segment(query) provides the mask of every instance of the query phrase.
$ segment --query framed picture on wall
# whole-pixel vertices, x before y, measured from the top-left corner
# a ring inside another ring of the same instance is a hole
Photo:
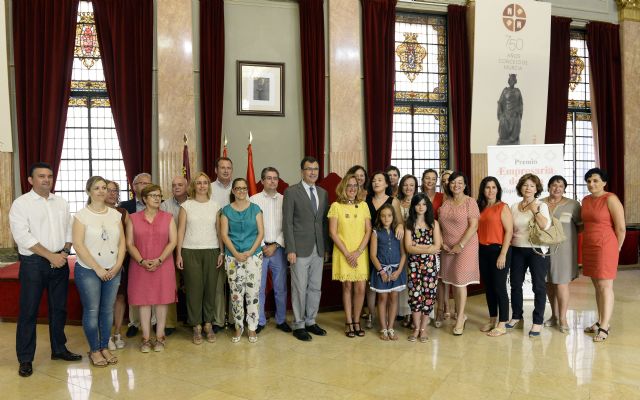
[[[284,63],[261,62],[247,61],[237,61],[237,115],[244,115],[277,116],[284,116],[284,98],[285,94],[284,75]]]

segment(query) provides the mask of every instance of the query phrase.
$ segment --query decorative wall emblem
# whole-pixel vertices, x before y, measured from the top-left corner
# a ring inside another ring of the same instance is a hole
[[[88,69],[92,68],[96,61],[100,56],[99,45],[98,45],[96,29],[93,13],[89,12],[85,13],[80,13],[80,18],[77,24],[76,33],[76,40],[74,52],[75,56],[82,59],[83,65]]]
[[[506,6],[503,12],[503,22],[506,28],[510,31],[516,32],[522,30],[526,23],[526,13],[523,7],[520,4],[514,3]]]
[[[423,62],[427,55],[427,51],[417,40],[417,33],[406,32],[404,35],[405,39],[396,49],[396,53],[401,61],[400,68],[412,83],[419,73],[423,71]]]
[[[577,55],[578,48],[571,47],[570,52],[570,80],[569,87],[572,92],[577,88],[577,84],[581,82],[581,75],[585,67],[585,63],[583,59]]]

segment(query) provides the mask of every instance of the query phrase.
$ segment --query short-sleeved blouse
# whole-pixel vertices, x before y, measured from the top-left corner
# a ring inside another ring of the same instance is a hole
[[[258,214],[262,212],[259,206],[253,203],[249,203],[250,205],[245,210],[239,211],[235,210],[230,204],[225,206],[222,210],[222,214],[228,219],[228,234],[229,238],[238,252],[243,252],[247,251],[253,246],[258,234],[258,228],[256,218]],[[253,255],[257,255],[262,251],[259,245]],[[231,256],[233,255],[227,247],[224,254]]]

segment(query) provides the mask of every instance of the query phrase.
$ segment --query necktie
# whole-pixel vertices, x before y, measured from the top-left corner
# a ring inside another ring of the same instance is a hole
[[[317,211],[317,201],[314,192],[314,187],[310,187],[309,189],[310,193],[310,197],[313,211],[314,211],[314,215]]]

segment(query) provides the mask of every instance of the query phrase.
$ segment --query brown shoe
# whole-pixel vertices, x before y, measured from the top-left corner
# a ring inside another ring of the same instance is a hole
[[[216,342],[216,336],[214,332],[213,333],[213,328],[211,323],[205,323],[203,330],[207,341],[210,343],[212,343]]]
[[[193,343],[197,345],[201,345],[203,342],[202,332],[202,328],[201,325],[198,325],[193,327]]]

